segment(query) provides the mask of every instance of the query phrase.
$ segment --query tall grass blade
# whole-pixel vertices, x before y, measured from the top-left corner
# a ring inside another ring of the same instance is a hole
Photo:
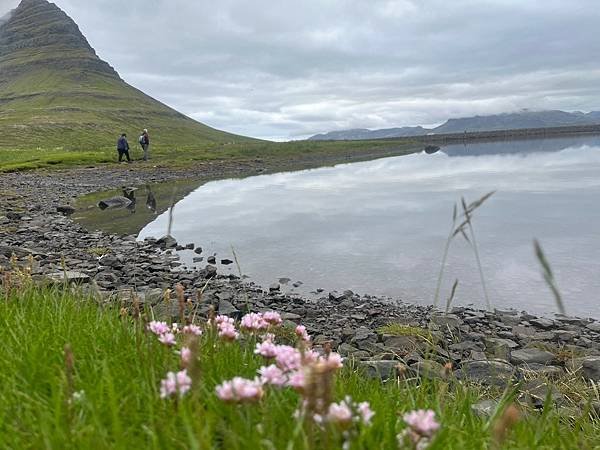
[[[562,298],[555,280],[553,272],[538,240],[534,240],[534,247],[536,256],[542,268],[542,273],[545,281],[550,288],[554,296],[556,304],[558,309],[561,314],[566,315],[566,312]]]

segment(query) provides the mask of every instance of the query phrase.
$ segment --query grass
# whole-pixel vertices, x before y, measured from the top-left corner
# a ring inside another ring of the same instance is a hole
[[[178,369],[178,356],[146,332],[142,323],[123,313],[119,305],[101,307],[92,299],[62,290],[33,288],[25,285],[0,300],[0,408],[0,448],[68,448],[87,449],[121,448],[326,449],[341,448],[342,435],[332,429],[324,432],[315,427],[298,425],[292,416],[299,403],[299,396],[291,391],[269,390],[260,404],[238,406],[222,404],[214,394],[214,386],[237,375],[252,378],[262,362],[252,353],[252,344],[224,344],[209,336],[201,338],[199,354],[200,375],[189,394],[178,401],[159,399],[158,386],[167,371]],[[356,371],[346,369],[337,378],[334,396],[338,400],[349,394],[357,401],[368,400],[376,414],[371,427],[363,428],[352,440],[352,449],[397,449],[396,436],[404,427],[401,416],[404,412],[418,408],[432,408],[443,425],[430,449],[488,449],[501,432],[507,433],[501,448],[525,449],[592,448],[600,447],[600,428],[598,422],[586,414],[569,420],[562,419],[558,411],[548,405],[543,412],[527,412],[514,424],[498,430],[506,420],[478,418],[470,406],[481,399],[482,390],[455,382],[416,382],[399,380],[385,384],[364,378]],[[73,392],[83,393],[74,401]],[[498,410],[498,417],[507,415]]]
[[[395,336],[410,336],[419,337],[429,342],[433,341],[433,337],[429,331],[423,328],[400,324],[398,323],[391,323],[381,327],[377,330],[379,334]]]

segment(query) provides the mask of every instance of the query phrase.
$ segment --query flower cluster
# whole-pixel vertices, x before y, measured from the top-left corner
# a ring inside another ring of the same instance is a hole
[[[166,398],[177,394],[181,397],[187,393],[190,390],[192,381],[188,375],[186,369],[176,373],[172,372],[168,372],[166,378],[161,381],[160,394],[161,398]]]
[[[410,443],[417,448],[427,448],[435,434],[440,427],[440,425],[436,420],[434,411],[430,410],[416,410],[408,413],[403,416],[404,421],[408,427],[404,431],[398,435],[398,440],[401,445]]]
[[[222,401],[234,403],[251,403],[259,401],[263,396],[264,393],[262,383],[258,380],[250,380],[239,377],[236,377],[229,381],[226,381],[216,387],[216,394]]]
[[[375,413],[372,411],[368,402],[355,403],[350,397],[347,397],[339,403],[334,403],[330,404],[327,413],[325,417],[316,419],[317,422],[326,422],[344,429],[350,428],[354,424],[361,424],[367,426],[371,424],[371,420]]]
[[[148,330],[157,336],[159,341],[163,344],[168,346],[172,346],[176,344],[175,334],[179,332],[178,324],[174,323],[170,328],[166,322],[153,321],[148,324]]]
[[[220,315],[215,318],[215,323],[217,327],[219,337],[225,340],[230,341],[234,341],[239,338],[239,334],[235,327],[235,323],[234,319],[224,315]]]

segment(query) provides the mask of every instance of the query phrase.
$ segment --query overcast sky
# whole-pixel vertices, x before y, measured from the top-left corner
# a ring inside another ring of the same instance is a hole
[[[383,128],[396,126],[437,124],[450,117],[531,109],[600,110],[600,7],[598,0],[209,0],[58,0],[54,1],[76,21],[100,56],[114,66],[126,81],[171,106],[211,126],[240,134],[273,139],[298,139],[320,132],[351,128]],[[19,0],[0,0],[0,15],[17,4]]]

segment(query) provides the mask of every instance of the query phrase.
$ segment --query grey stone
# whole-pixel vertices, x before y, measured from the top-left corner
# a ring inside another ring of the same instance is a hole
[[[452,314],[433,314],[430,319],[431,322],[436,325],[443,328],[458,328],[462,323],[461,319],[457,316]]]
[[[194,249],[194,253],[197,254],[201,254],[203,251],[202,247],[197,247]]]
[[[218,309],[218,313],[221,315],[227,315],[229,316],[236,315],[239,311],[232,303],[226,300],[219,300]]]
[[[163,248],[171,249],[172,248],[176,248],[177,246],[177,242],[174,237],[173,237],[169,235],[159,238],[156,242],[156,244]]]
[[[337,352],[342,356],[345,357],[349,356],[359,351],[360,350],[351,345],[346,343],[342,343],[338,348]]]
[[[530,323],[540,328],[545,329],[550,329],[554,327],[555,325],[555,321],[549,319],[541,318],[535,318],[537,319],[533,319],[529,320]]]
[[[588,357],[583,359],[582,361],[583,375],[588,379],[595,381],[600,381],[600,356],[594,356]]]
[[[57,212],[58,212],[65,215],[71,215],[76,212],[76,209],[73,207],[69,205],[60,205],[56,207]]]
[[[600,322],[592,322],[586,326],[586,328],[597,333],[600,333]]]
[[[361,362],[359,366],[363,369],[366,376],[370,378],[378,378],[382,380],[386,380],[392,378],[396,376],[396,368],[399,362],[395,361],[387,361],[367,361]]]
[[[559,379],[565,373],[562,367],[547,365],[533,363],[519,369],[524,373],[534,373],[538,376],[541,376],[550,379]]]
[[[515,368],[510,364],[503,361],[492,360],[490,361],[469,361],[462,363],[461,367],[456,373],[457,377],[463,379],[489,386],[505,387],[515,377]]]
[[[67,271],[65,272],[57,272],[49,274],[48,276],[52,281],[57,282],[81,283],[86,283],[90,282],[90,276],[86,274],[80,272],[72,271]]]
[[[431,380],[443,378],[444,368],[441,364],[435,361],[429,360],[423,360],[416,363],[410,366],[411,371],[413,372],[416,377],[420,377]]]
[[[108,199],[102,200],[98,204],[99,209],[114,209],[125,208],[131,205],[132,201],[126,197],[120,196],[116,196]]]
[[[549,385],[546,381],[539,379],[535,379],[527,382],[521,387],[521,400],[529,403],[536,408],[542,408],[548,398],[556,404],[560,404],[564,399],[563,395],[555,386]]]
[[[515,350],[511,352],[511,361],[516,364],[538,364],[547,365],[555,359],[555,355],[550,352],[536,348],[523,348],[525,349]]]

